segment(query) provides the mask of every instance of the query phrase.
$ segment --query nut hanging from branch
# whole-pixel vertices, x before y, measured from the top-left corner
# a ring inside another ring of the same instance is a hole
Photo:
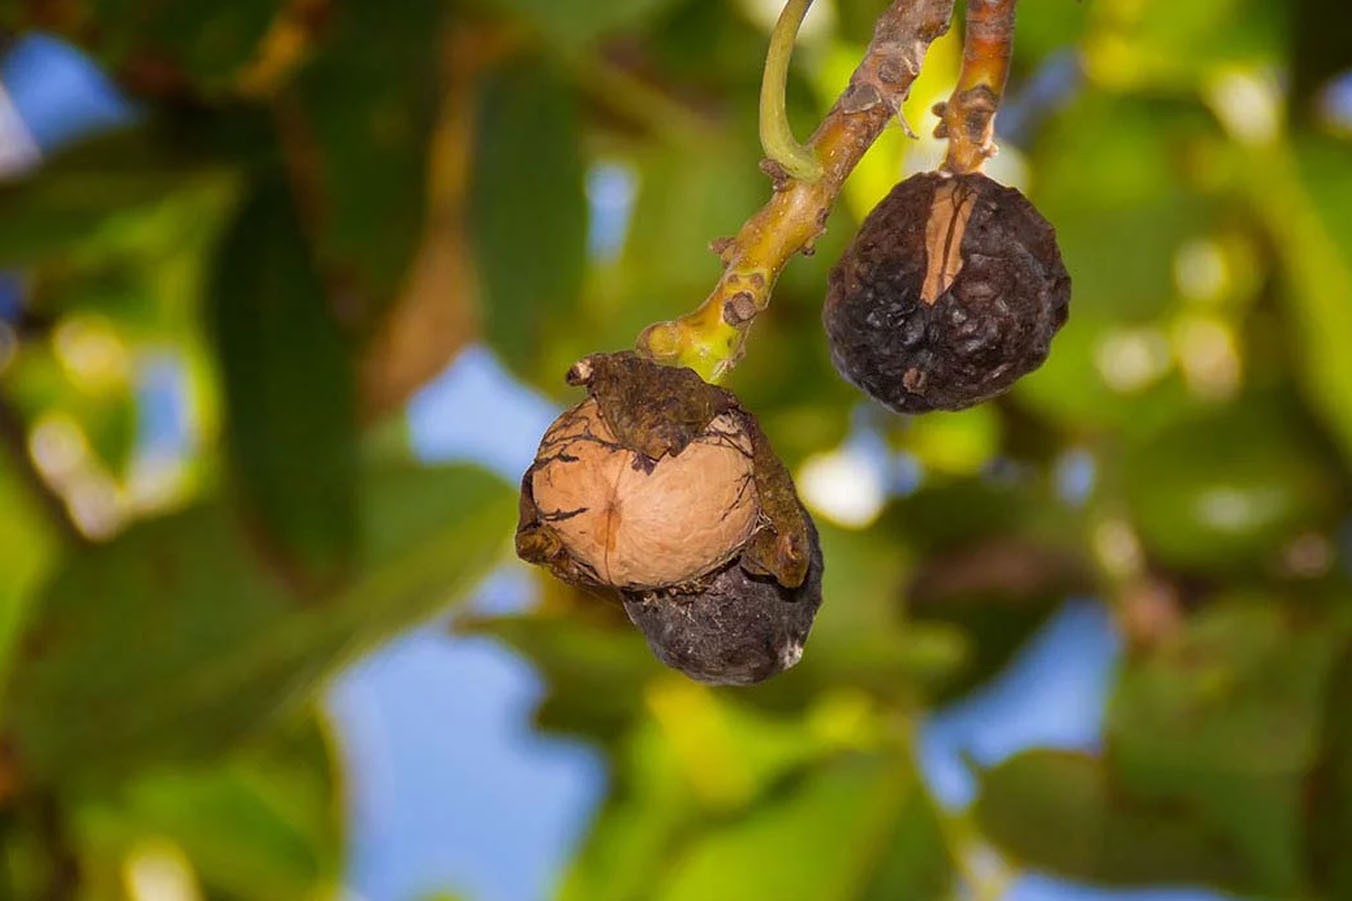
[[[1046,360],[1052,338],[1067,319],[1071,283],[1056,243],[1054,229],[1018,190],[995,183],[980,171],[994,153],[993,124],[1006,79],[1011,54],[1015,0],[968,0],[963,68],[950,100],[934,107],[941,120],[935,134],[949,139],[948,155],[940,172],[917,174],[898,185],[871,212],[830,275],[823,317],[835,367],[845,379],[895,411],[909,413],[961,409],[999,395]]]
[[[703,382],[691,369],[658,365],[628,352],[592,355],[576,363],[567,379],[587,389],[588,397],[562,414],[544,435],[534,462],[523,477],[516,548],[522,559],[549,567],[559,579],[587,588],[617,595],[660,659],[702,681],[735,684],[759,681],[796,663],[820,600],[821,556],[812,522],[799,502],[791,479],[756,422],[729,391]]]
[[[708,381],[719,381],[736,363],[743,352],[745,336],[756,316],[767,307],[773,285],[790,258],[799,251],[809,251],[814,240],[820,235],[846,177],[890,121],[898,114],[920,69],[927,47],[949,29],[954,0],[896,0],[878,19],[873,38],[851,81],[805,147],[821,165],[820,177],[801,180],[786,172],[777,172],[774,196],[731,238],[717,243],[725,271],[701,307],[678,319],[651,325],[638,338],[637,350],[654,361],[691,367]]]
[[[902,106],[929,46],[950,27],[953,0],[896,0],[880,17],[864,60],[807,145],[797,144],[784,116],[783,86],[794,35],[811,0],[789,0],[772,38],[762,95],[762,133],[775,193],[735,236],[714,242],[725,269],[711,295],[691,314],[644,330],[636,353],[598,354],[579,360],[568,380],[587,389],[589,397],[563,414],[547,432],[523,481],[517,550],[524,559],[547,566],[563,580],[616,595],[660,659],[702,681],[734,685],[759,681],[796,664],[821,599],[822,559],[815,528],[758,425],[732,394],[712,384],[738,362],[751,322],[765,309],[778,274],[796,252],[810,252],[850,171]],[[982,176],[979,170],[992,151],[993,120],[1008,69],[1014,0],[971,0],[963,70],[951,101],[937,110],[951,147],[943,172],[914,177],[901,185],[873,212],[834,271],[825,315],[834,361],[845,376],[894,408],[910,412],[965,406],[998,393],[1044,358],[1050,338],[1064,320],[1070,286],[1050,227],[1021,195]]]
[[[1021,193],[978,173],[951,176],[924,172],[901,182],[876,206],[830,274],[823,318],[835,367],[845,379],[893,410],[908,413],[961,409],[1000,394],[1046,359],[1052,338],[1067,319],[1071,283],[1057,247],[1053,228]]]

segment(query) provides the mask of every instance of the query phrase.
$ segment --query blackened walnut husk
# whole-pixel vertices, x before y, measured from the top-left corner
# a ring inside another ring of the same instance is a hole
[[[823,560],[814,523],[805,512],[812,551],[806,579],[798,588],[786,588],[769,576],[753,576],[735,562],[718,572],[703,590],[696,593],[666,592],[622,592],[625,610],[632,622],[642,630],[654,654],[667,665],[684,672],[693,679],[710,684],[743,685],[760,682],[797,664],[821,600]]]
[[[894,410],[907,413],[960,409],[998,395],[1045,360],[1052,337],[1066,321],[1071,283],[1056,244],[1054,230],[1021,193],[978,174],[948,177],[929,172],[902,181],[869,214],[856,237],[831,272],[823,317],[835,366],[845,379]]]

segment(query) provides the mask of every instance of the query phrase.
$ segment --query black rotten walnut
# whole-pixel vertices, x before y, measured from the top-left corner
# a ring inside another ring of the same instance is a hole
[[[894,410],[907,413],[961,409],[1000,394],[1046,359],[1052,337],[1066,321],[1071,283],[1055,241],[1054,229],[1016,189],[1005,187],[980,174],[949,176],[926,172],[903,181],[868,215],[854,240],[831,272],[823,316],[835,367],[850,382]]]
[[[547,566],[563,581],[617,596],[660,660],[701,681],[722,684],[756,683],[797,663],[820,600],[821,557],[814,525],[798,500],[791,479],[756,422],[729,391],[704,382],[690,369],[658,365],[629,352],[587,356],[569,371],[568,382],[587,388],[588,397],[562,414],[543,436],[535,461],[523,476],[516,546],[522,559]]]

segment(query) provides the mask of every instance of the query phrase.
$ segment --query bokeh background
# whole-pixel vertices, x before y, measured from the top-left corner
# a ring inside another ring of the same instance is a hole
[[[792,261],[729,384],[758,415],[820,524],[827,562],[824,605],[801,666],[755,689],[706,689],[660,667],[619,612],[513,561],[514,486],[547,422],[573,398],[561,375],[584,352],[628,347],[642,326],[694,307],[717,278],[709,240],[732,232],[768,195],[757,165],[755,98],[775,0],[9,0],[0,4],[0,834],[0,899],[416,901],[868,899],[1010,901],[1352,898],[1352,16],[1337,0],[1023,0],[993,177],[1021,187],[1055,225],[1074,286],[1071,318],[1046,365],[1005,398],[961,413],[901,418],[861,398],[831,371],[818,318],[827,271],[869,208],[899,179],[940,161],[928,108],[952,89],[962,28],[933,45],[904,114],[921,139],[889,129],[851,178],[814,256]],[[793,59],[790,112],[804,135],[845,84],[885,0],[817,0]]]

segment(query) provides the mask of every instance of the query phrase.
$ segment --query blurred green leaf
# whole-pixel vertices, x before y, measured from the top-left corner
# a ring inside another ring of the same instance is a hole
[[[1048,57],[1059,52],[1064,55],[1074,50],[1085,34],[1085,22],[1094,14],[1095,6],[1081,3],[1069,8],[1057,0],[1022,0],[1018,8],[1018,35],[1014,45],[1016,67],[1036,67],[1049,61]]]
[[[498,8],[525,18],[547,35],[566,44],[580,44],[591,40],[606,32],[644,20],[663,7],[671,4],[674,0],[490,0]]]
[[[1173,255],[1181,241],[1196,234],[1208,222],[1212,207],[1187,156],[1193,145],[1219,137],[1217,127],[1203,106],[1193,101],[1113,95],[1101,90],[1086,90],[1051,120],[1033,150],[1039,176],[1031,198],[1053,226],[1072,281],[1074,302],[1079,311],[1109,312],[1125,321],[1139,321],[1166,309],[1173,294]]]
[[[628,733],[615,768],[610,791],[588,833],[571,862],[559,893],[560,901],[635,901],[652,896],[656,874],[662,872],[671,849],[698,823],[699,805],[682,776],[676,756],[650,720]]]
[[[717,0],[683,0],[664,6],[661,14],[649,18],[644,27],[644,41],[663,71],[682,84],[704,91],[710,96],[739,100],[744,104],[755,104],[758,94],[768,37],[764,29],[750,18],[741,4]],[[747,135],[754,140],[754,126]]]
[[[252,901],[281,901],[322,896],[342,879],[343,831],[338,776],[323,727],[316,716],[308,715],[281,723],[266,736],[213,766],[155,769],[129,783],[113,796],[84,805],[77,814],[83,830],[105,853],[120,858],[146,840],[168,840],[183,851],[208,893]]]
[[[1273,563],[1282,546],[1302,530],[1331,527],[1342,507],[1338,482],[1314,451],[1318,439],[1287,419],[1286,414],[1254,399],[1238,408],[1190,420],[1169,428],[1128,455],[1123,470],[1124,488],[1134,520],[1147,547],[1169,565],[1231,572],[1257,569]]]
[[[276,542],[284,565],[299,568],[287,574],[302,583],[332,580],[349,561],[357,535],[354,488],[356,465],[355,378],[349,349],[337,324],[286,187],[266,179],[255,186],[217,252],[209,295],[209,314],[224,382],[227,442],[233,464],[253,513],[261,519],[264,543]]]
[[[741,696],[709,689],[670,675],[648,687],[645,694],[648,709],[675,756],[680,775],[708,814],[716,819],[731,812],[748,810],[767,797],[785,780],[834,752],[839,741],[856,738],[855,732],[867,730],[867,710],[861,710],[853,694],[845,700],[849,722],[842,731],[850,736],[835,735],[821,723],[839,711],[823,710],[822,705],[805,722],[792,715],[767,713],[742,703]]]
[[[932,415],[916,418],[900,431],[898,441],[901,447],[911,453],[927,471],[942,476],[972,477],[981,474],[1001,449],[1001,422],[995,405],[984,404],[957,412],[936,412]]]
[[[603,625],[587,623],[574,613],[565,615],[537,614],[463,620],[457,623],[457,631],[495,637],[531,661],[540,671],[549,689],[536,712],[536,724],[547,730],[572,733],[610,743],[625,732],[642,709],[644,683],[664,670],[649,651],[640,633],[626,624]],[[597,604],[611,602],[595,599]]]
[[[875,23],[878,17],[889,5],[888,0],[838,0],[836,11],[838,21],[837,30],[843,39],[855,44],[866,46],[873,34]]]
[[[639,158],[639,191],[635,201],[632,230],[621,262],[632,270],[628,277],[638,286],[649,283],[663,295],[662,301],[671,304],[669,319],[695,306],[715,283],[722,268],[717,256],[708,249],[711,240],[732,234],[771,196],[769,181],[757,170],[758,149],[722,136],[711,136],[703,146],[690,151],[656,148]]]
[[[880,525],[910,548],[916,558],[897,590],[897,601],[907,611],[909,632],[945,630],[959,641],[962,652],[931,684],[940,699],[966,691],[995,674],[1067,594],[1089,587],[1087,553],[1077,532],[1076,513],[1062,504],[1040,480],[930,479],[913,494],[892,503]]]
[[[200,315],[206,266],[234,209],[240,180],[232,166],[209,161],[190,162],[162,118],[150,124],[87,142],[51,158],[29,178],[0,193],[0,265],[23,267],[23,304],[31,320],[51,330],[30,332],[4,376],[15,403],[30,422],[50,409],[73,415],[114,470],[126,449],[126,426],[130,397],[127,393],[139,350],[150,343],[158,354],[195,359],[201,354]],[[102,378],[77,378],[56,354],[71,323],[96,326],[124,357],[116,373],[105,371]]]
[[[1285,296],[1291,312],[1297,344],[1290,353],[1310,407],[1323,418],[1347,458],[1352,458],[1352,364],[1344,350],[1352,336],[1352,309],[1345,300],[1352,295],[1352,255],[1348,250],[1352,235],[1347,212],[1352,201],[1352,179],[1348,165],[1352,155],[1345,142],[1306,139],[1293,153],[1281,146],[1253,153],[1244,168],[1252,201],[1267,222],[1288,283]]]
[[[1317,764],[1310,773],[1305,784],[1306,814],[1304,825],[1309,870],[1313,884],[1331,898],[1352,897],[1352,857],[1347,852],[1348,835],[1352,835],[1352,719],[1347,714],[1352,708],[1352,643],[1347,643],[1339,653],[1329,677],[1329,687],[1324,703]]]
[[[813,627],[803,661],[786,674],[747,691],[748,698],[779,708],[790,697],[800,704],[823,686],[863,688],[876,696],[896,701],[913,697],[918,686],[941,682],[962,663],[966,649],[963,637],[949,630],[906,620],[903,588],[912,563],[911,554],[895,533],[879,527],[868,531],[847,530],[819,521],[818,529],[826,564],[823,576],[823,603]]]
[[[641,719],[618,746],[613,789],[565,881],[561,898],[594,901],[626,901],[638,898],[808,897],[817,898],[942,898],[951,877],[951,864],[935,810],[904,753],[842,749],[838,715],[820,708],[809,716],[769,716],[741,707],[730,693],[714,691],[671,676],[651,683],[646,694],[652,719]],[[844,718],[868,731],[875,722],[852,707]]]
[[[1138,798],[1188,808],[1197,821],[1234,848],[1255,891],[1284,895],[1296,892],[1302,884],[1302,786],[1305,773],[1315,763],[1321,700],[1335,650],[1346,623],[1313,621],[1274,602],[1236,601],[1219,604],[1191,618],[1182,632],[1125,669],[1109,705],[1106,730],[1109,758],[1125,789]]]
[[[796,897],[822,899],[943,897],[952,878],[952,867],[933,806],[925,797],[918,778],[903,760],[885,755],[845,755],[749,811],[746,816],[710,829],[677,858],[657,895],[667,901],[700,901],[718,896],[751,900]]]
[[[1288,5],[1260,0],[1193,0],[1186,4],[1147,3],[1118,7],[1102,5],[1090,9],[1088,39],[1090,70],[1105,82],[1141,89],[1185,90],[1214,75],[1219,69],[1270,65],[1287,51]]]
[[[1054,340],[1050,357],[1040,369],[1019,383],[1015,396],[1054,421],[1078,432],[1107,426],[1128,434],[1145,434],[1181,416],[1193,405],[1175,371],[1169,323],[1164,317],[1176,305],[1175,258],[1183,244],[1217,229],[1220,210],[1205,192],[1190,158],[1198,146],[1216,138],[1216,125],[1198,103],[1155,98],[1147,99],[1087,91],[1051,121],[1034,149],[1032,162],[1038,174],[1031,198],[1056,230],[1057,241],[1073,283],[1070,321]]]
[[[1299,0],[1294,5],[1296,12],[1291,15],[1291,39],[1289,47],[1290,86],[1287,104],[1293,119],[1305,124],[1323,117],[1318,94],[1327,88],[1331,81],[1352,65],[1352,50],[1336,29],[1329,28],[1328,23],[1343,10],[1337,0]]]
[[[653,716],[635,718],[627,732],[615,742],[614,786],[567,875],[561,895],[565,901],[617,901],[653,897],[655,874],[665,872],[685,841],[699,834],[703,820],[711,810],[721,819],[755,804],[767,787],[822,751],[822,742],[805,732],[799,719],[772,719],[741,709],[710,689],[667,675],[643,685]]]
[[[976,542],[927,557],[918,568],[905,593],[911,620],[918,624],[946,623],[967,638],[971,651],[960,670],[944,681],[939,699],[964,693],[1001,671],[1027,639],[1039,629],[1068,596],[1093,591],[1089,562],[1070,550],[1007,535]]]
[[[126,129],[79,144],[54,156],[26,177],[0,186],[0,266],[30,265],[55,258],[90,257],[106,251],[117,241],[120,231],[183,188],[222,175],[204,169],[197,171],[173,162],[171,152],[156,143],[145,129]]]
[[[23,483],[11,464],[11,457],[0,451],[0,678],[9,671],[11,654],[22,623],[26,617],[34,590],[52,562],[56,552],[56,536],[47,522],[30,486]],[[0,699],[0,718],[4,714],[3,703]]]
[[[885,837],[871,872],[859,896],[866,901],[886,901],[899,898],[940,898],[949,896],[954,880],[954,854],[940,820],[943,815],[922,787],[917,783],[902,803],[893,823],[890,836]]]
[[[62,317],[56,326],[57,336],[52,340],[31,339],[9,373],[7,387],[15,408],[25,423],[37,423],[42,417],[74,425],[95,459],[115,478],[123,475],[134,448],[137,428],[136,400],[127,370],[130,356],[117,331],[102,322],[85,332],[86,321],[74,325],[71,317]]]
[[[516,63],[491,75],[479,99],[481,113],[475,148],[470,212],[472,230],[484,292],[484,331],[490,343],[516,371],[533,376],[541,370],[541,359],[556,340],[574,329],[586,262],[587,206],[583,188],[584,172],[577,101],[566,79],[542,63]],[[560,383],[571,359],[549,374]]]
[[[926,554],[957,549],[976,541],[1014,536],[1055,538],[1060,545],[1074,543],[1065,530],[1075,515],[1057,502],[1046,484],[1032,481],[968,478],[964,479],[929,479],[913,494],[902,497],[888,507],[882,524],[891,529],[909,545]]]
[[[395,5],[361,2],[337,4],[325,28],[323,43],[294,80],[295,104],[282,104],[282,117],[297,116],[315,169],[318,209],[315,249],[326,275],[365,304],[369,316],[387,308],[396,295],[423,230],[427,188],[428,144],[439,103],[440,65],[444,40],[445,5],[435,0],[405,0]]]
[[[1206,883],[1242,890],[1253,885],[1244,858],[1224,836],[1196,819],[1185,805],[1142,802],[1123,792],[1102,761],[1090,755],[1071,751],[1035,750],[1022,752],[985,772],[975,811],[982,833],[1019,864],[1085,881],[1131,885],[1158,883]]]
[[[88,398],[82,398],[85,402],[78,405],[73,415],[83,424],[83,429],[93,451],[108,470],[116,477],[120,477],[125,473],[132,454],[137,436],[137,412],[135,398],[130,386],[96,402]]]
[[[1169,337],[1162,323],[1128,326],[1115,317],[1083,309],[1075,314],[1053,341],[1053,351],[1046,364],[1020,382],[1012,392],[1016,398],[1042,416],[1079,436],[1107,430],[1116,435],[1147,436],[1184,417],[1198,407],[1176,369]]]
[[[227,509],[206,506],[136,526],[117,539],[71,560],[46,589],[40,614],[28,631],[9,691],[11,724],[24,767],[38,778],[72,784],[87,778],[122,777],[150,762],[213,759],[313,686],[317,678],[352,653],[422,619],[463,592],[498,559],[514,513],[508,490],[488,474],[470,468],[422,469],[407,467],[376,473],[363,483],[361,544],[350,584],[326,598],[297,598],[271,573]]]
[[[240,68],[253,59],[272,19],[282,5],[278,0],[216,0],[185,5],[168,0],[94,0],[85,11],[84,28],[78,32],[92,51],[113,69],[156,72],[162,80],[175,81],[183,77],[208,93],[226,90]]]

